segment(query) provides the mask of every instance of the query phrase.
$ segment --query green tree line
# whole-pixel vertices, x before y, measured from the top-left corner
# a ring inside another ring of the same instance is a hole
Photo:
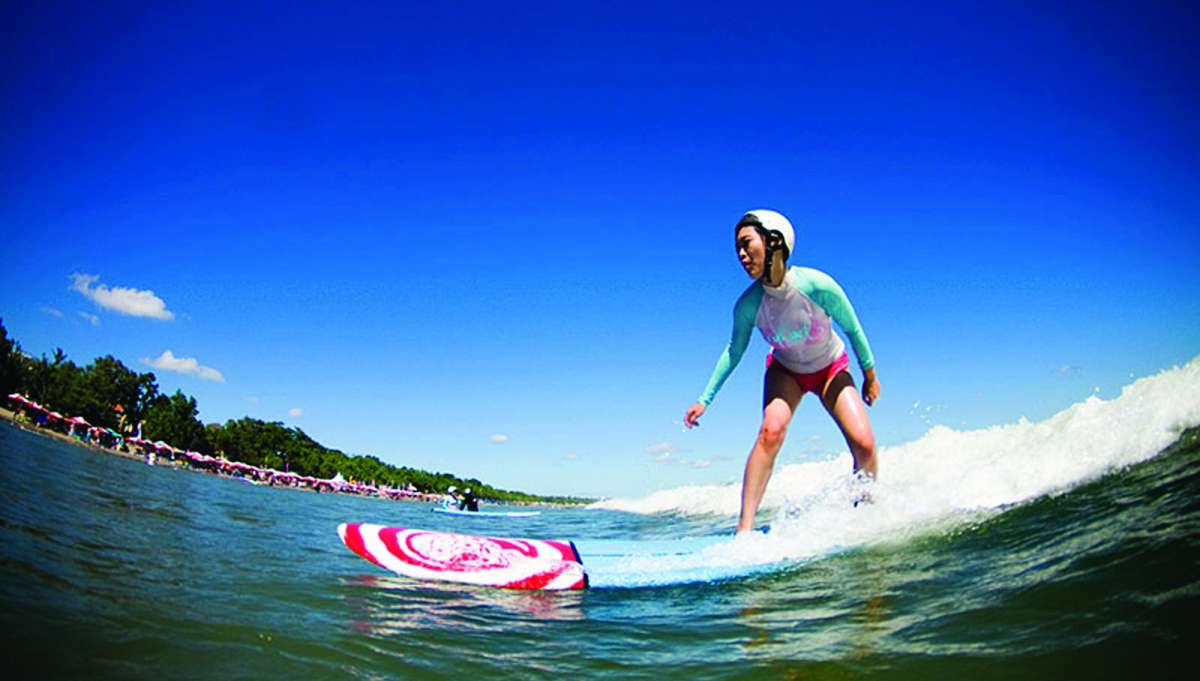
[[[587,500],[570,497],[540,496],[496,488],[477,479],[390,465],[370,455],[351,455],[321,445],[298,428],[246,417],[221,423],[202,424],[195,399],[178,390],[169,396],[160,392],[154,373],[137,373],[109,354],[81,367],[70,361],[61,349],[36,359],[22,351],[19,343],[10,338],[0,318],[0,394],[22,393],[47,408],[65,415],[84,417],[93,425],[130,433],[141,423],[143,438],[213,456],[218,454],[232,461],[326,479],[340,473],[344,478],[398,488],[409,484],[422,493],[441,493],[451,486],[473,489],[480,497],[505,501],[567,503],[579,503]]]

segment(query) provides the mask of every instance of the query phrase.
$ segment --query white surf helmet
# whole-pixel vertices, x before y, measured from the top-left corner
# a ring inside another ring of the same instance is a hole
[[[745,213],[735,226],[735,232],[746,226],[754,226],[763,236],[769,252],[779,248],[783,247],[785,261],[790,255],[794,246],[794,228],[788,219],[778,212],[767,209],[755,209]]]
[[[452,485],[447,488],[447,493],[451,493],[455,492],[457,488],[455,488],[457,487]]]
[[[754,209],[744,214],[735,227],[735,233],[742,228],[748,226],[753,226],[763,238],[766,253],[766,257],[762,279],[769,281],[771,277],[771,271],[774,253],[782,250],[784,262],[788,259],[793,249],[795,236],[793,226],[787,218],[778,212],[767,209]]]

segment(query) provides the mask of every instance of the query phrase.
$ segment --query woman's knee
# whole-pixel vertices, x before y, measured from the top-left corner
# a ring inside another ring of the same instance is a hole
[[[768,415],[764,419],[760,429],[759,438],[760,442],[766,447],[773,450],[781,447],[786,436],[788,425],[788,420]]]
[[[850,438],[850,446],[857,457],[870,458],[874,457],[876,453],[876,443],[872,432],[869,430],[853,434]]]

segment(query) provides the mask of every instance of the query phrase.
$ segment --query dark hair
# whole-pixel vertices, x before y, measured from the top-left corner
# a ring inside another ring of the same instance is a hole
[[[735,230],[739,230],[743,227],[748,226],[753,226],[762,230],[763,225],[760,219],[754,213],[747,213],[739,220],[735,227]]]

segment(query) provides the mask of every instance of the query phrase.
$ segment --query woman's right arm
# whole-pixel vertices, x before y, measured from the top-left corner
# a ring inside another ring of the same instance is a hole
[[[761,287],[755,284],[740,297],[734,309],[734,318],[730,341],[726,346],[718,360],[705,389],[695,404],[688,409],[684,417],[685,423],[689,428],[697,424],[699,418],[710,404],[740,361],[749,343],[762,293]]]

